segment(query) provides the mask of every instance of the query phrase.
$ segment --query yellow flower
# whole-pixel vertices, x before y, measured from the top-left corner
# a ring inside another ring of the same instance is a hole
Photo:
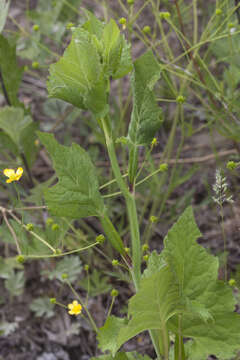
[[[68,304],[68,309],[69,309],[68,313],[71,315],[77,315],[81,313],[82,309],[81,303],[80,305],[77,300],[75,300],[70,304]]]
[[[19,167],[16,172],[16,174],[14,169],[5,169],[3,172],[5,176],[9,178],[9,179],[6,180],[6,183],[10,183],[14,181],[18,181],[21,177],[23,173],[23,169],[20,167]]]

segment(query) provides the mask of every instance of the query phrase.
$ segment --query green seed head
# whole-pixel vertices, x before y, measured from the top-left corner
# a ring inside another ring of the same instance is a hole
[[[55,223],[54,223],[51,228],[54,232],[55,231],[59,230],[59,225]]]
[[[16,257],[16,261],[21,264],[23,264],[25,260],[24,256],[23,255],[19,255]]]
[[[133,5],[135,1],[136,0],[127,0],[127,2],[129,5]]]
[[[142,247],[142,251],[145,252],[149,250],[149,248],[148,244],[144,244]]]
[[[33,30],[37,32],[39,29],[39,25],[38,24],[34,24],[32,28]]]
[[[149,257],[149,255],[147,254],[143,256],[143,259],[146,263],[148,261]]]
[[[150,216],[150,219],[149,219],[151,223],[153,223],[157,222],[158,218],[155,216]]]
[[[105,240],[105,236],[102,234],[98,235],[96,238],[96,242],[99,242],[97,243],[102,244]]]
[[[166,172],[168,169],[168,164],[164,163],[160,164],[159,168],[160,172]]]
[[[117,297],[119,293],[118,290],[114,289],[111,291],[111,296],[113,297]]]
[[[228,161],[227,165],[226,166],[228,170],[232,170],[236,169],[237,165],[237,163],[233,161]]]
[[[56,298],[51,298],[49,299],[50,303],[55,304],[56,304]]]
[[[161,19],[165,19],[166,20],[170,18],[171,14],[168,12],[160,12],[160,14],[159,14]]]
[[[124,249],[127,254],[129,254],[130,250],[130,248],[129,247],[125,247]]]
[[[230,29],[234,28],[234,24],[231,22],[229,23],[228,24],[228,28]]]
[[[84,265],[84,269],[87,273],[89,270],[89,265],[87,264]]]
[[[231,278],[228,282],[229,285],[231,286],[235,286],[236,284],[236,283],[235,279]]]
[[[54,220],[52,218],[48,218],[46,221],[47,226],[49,226],[53,224]]]
[[[152,33],[151,32],[151,27],[149,26],[144,26],[143,29],[143,33],[148,34]]]
[[[184,96],[180,95],[176,98],[176,102],[179,104],[183,104],[186,100]]]
[[[39,64],[36,60],[35,62],[32,62],[32,68],[34,69],[38,69],[39,68]]]
[[[119,19],[119,23],[122,25],[126,25],[126,21],[127,23],[126,18],[123,17]]]
[[[113,259],[115,260],[112,260],[112,265],[114,266],[118,266],[119,265],[119,261],[117,259]]]
[[[68,278],[68,274],[67,273],[63,273],[61,276],[62,279],[64,280]]]
[[[33,231],[34,229],[34,225],[32,223],[28,223],[27,225],[26,223],[26,230],[29,231]]]
[[[215,12],[216,15],[218,16],[222,14],[222,10],[219,8],[217,8]]]

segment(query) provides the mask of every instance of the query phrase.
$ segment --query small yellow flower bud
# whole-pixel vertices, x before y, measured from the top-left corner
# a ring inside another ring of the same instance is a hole
[[[112,289],[111,294],[112,297],[117,297],[119,293],[118,290],[114,289]]]
[[[105,240],[105,236],[102,234],[98,235],[96,238],[96,242],[99,242],[97,243],[102,244]]]
[[[37,32],[39,29],[39,25],[38,24],[34,24],[32,28],[33,30],[33,31]]]
[[[49,299],[50,303],[55,304],[56,304],[56,298],[51,298]]]
[[[19,255],[16,257],[16,261],[21,264],[23,264],[25,260],[24,256],[23,255]]]
[[[84,265],[84,269],[87,273],[89,270],[89,265],[87,264]]]
[[[119,261],[115,259],[113,260],[112,261],[112,265],[114,266],[118,266],[119,265]]]
[[[168,170],[168,164],[164,163],[160,164],[159,168],[160,172],[164,172]]]
[[[228,161],[227,165],[226,166],[228,170],[232,170],[236,169],[237,165],[237,163],[233,161]]]
[[[68,278],[68,274],[64,273],[61,275],[62,280],[64,280]]]
[[[149,248],[148,244],[143,244],[142,249],[143,252],[145,252],[149,250]]]
[[[130,248],[129,247],[125,247],[124,249],[127,254],[129,254],[130,250]]]
[[[155,216],[150,216],[150,219],[149,219],[151,223],[153,223],[157,222],[158,218]]]
[[[218,16],[222,14],[222,10],[219,8],[217,8],[215,12],[216,15]]]
[[[235,279],[231,278],[228,282],[229,285],[233,287],[234,285],[235,287],[236,283]]]
[[[186,100],[184,96],[180,95],[176,98],[176,102],[179,104],[183,104]]]
[[[39,62],[35,61],[33,62],[32,63],[32,68],[34,69],[38,69],[39,67]]]
[[[148,34],[152,33],[151,32],[151,27],[149,26],[144,26],[143,29],[143,33]]]
[[[59,225],[55,223],[54,223],[51,228],[54,232],[55,231],[59,230]]]
[[[160,12],[160,14],[159,14],[161,19],[165,19],[166,20],[170,18],[171,14],[168,12]]]

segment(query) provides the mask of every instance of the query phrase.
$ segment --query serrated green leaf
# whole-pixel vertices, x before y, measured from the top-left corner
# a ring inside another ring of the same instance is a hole
[[[19,149],[23,148],[24,145],[22,137],[24,133],[29,126],[32,122],[30,116],[24,116],[24,111],[22,108],[18,108],[10,107],[7,106],[0,110],[0,128],[5,131],[5,132],[11,139],[16,145]]]
[[[126,328],[126,322],[127,322],[125,318],[118,318],[114,316],[109,316],[106,321],[103,327],[99,329],[99,332],[97,337],[99,342],[99,346],[102,351],[104,351],[109,350],[112,354],[114,356],[120,346],[118,345],[117,341],[120,331],[122,328]]]
[[[234,352],[239,349],[240,339],[240,315],[234,313],[235,303],[231,288],[223,282],[218,280],[218,259],[208,253],[204,248],[197,244],[196,240],[201,234],[195,222],[192,209],[190,206],[185,211],[174,226],[170,230],[164,240],[164,249],[161,255],[160,255],[169,266],[178,289],[178,296],[180,297],[183,308],[181,319],[181,335],[185,337],[194,339],[192,347],[194,350],[195,354],[200,354],[204,358],[211,354],[221,357],[225,356],[229,358],[234,355]],[[168,326],[174,333],[178,334],[178,318],[174,315],[169,321]]]
[[[24,289],[25,280],[24,275],[24,271],[17,271],[19,272],[15,272],[11,273],[10,277],[8,277],[5,281],[5,286],[12,296],[18,296],[22,294]]]
[[[110,319],[100,330],[99,341],[101,339],[100,346],[103,351],[110,350],[114,356],[121,345],[136,335],[146,330],[163,330],[171,317],[179,311],[179,301],[178,290],[174,282],[173,276],[169,269],[169,267],[165,265],[156,273],[143,279],[140,285],[140,289],[137,294],[130,299],[129,306],[129,315],[131,315],[131,319],[127,325],[120,327],[123,321],[118,324],[117,318]],[[112,337],[107,339],[107,334],[112,331]],[[148,302],[150,298],[152,302]]]
[[[131,45],[127,43],[127,42],[124,37],[122,40],[122,49],[120,61],[116,70],[113,75],[113,78],[116,79],[122,78],[130,72],[131,72],[133,67],[131,55]]]
[[[109,354],[103,355],[96,357],[92,357],[91,360],[151,360],[151,358],[147,355],[142,355],[134,351],[135,352],[118,352],[113,358],[113,356]]]
[[[74,255],[70,255],[72,256],[66,256],[61,260],[58,262],[55,269],[48,270],[41,272],[45,275],[47,275],[50,280],[57,279],[61,281],[63,280],[62,278],[62,274],[67,274],[69,282],[73,282],[78,278],[82,271],[82,264],[78,256]]]
[[[49,318],[53,316],[54,314],[54,310],[53,312],[54,306],[55,305],[51,303],[49,297],[40,297],[36,299],[30,304],[30,308],[35,314],[35,316],[39,317],[43,317]]]
[[[0,68],[3,81],[4,85],[5,86],[10,103],[13,106],[19,106],[20,104],[17,96],[19,87],[22,79],[23,68],[18,66],[16,56],[16,45],[10,45],[7,39],[0,35]]]
[[[153,89],[154,86],[160,76],[160,67],[152,52],[148,51],[134,62],[134,71],[131,80],[131,84],[133,92],[133,97],[134,105],[131,120],[129,127],[128,136],[132,144],[136,146],[149,144],[152,140],[156,132],[162,124],[162,112],[157,104]]]
[[[0,33],[1,33],[5,25],[8,13],[10,2],[10,1],[1,0],[0,3]]]
[[[103,74],[103,70],[99,55],[96,48],[91,41],[91,37],[88,32],[81,28],[77,28],[73,33],[72,41],[65,51],[63,57],[56,63],[50,66],[50,75],[48,85],[49,96],[61,99],[70,103],[82,109],[89,109],[96,115],[104,116],[108,109],[106,93],[107,85]]]
[[[101,216],[104,211],[104,204],[98,189],[99,187],[97,176],[93,165],[87,153],[78,145],[73,143],[71,147],[66,147],[59,144],[54,138],[53,134],[42,133],[38,133],[41,141],[44,144],[51,156],[55,170],[59,180],[57,184],[45,192],[45,199],[50,211],[53,215],[73,218],[75,219],[90,216]]]

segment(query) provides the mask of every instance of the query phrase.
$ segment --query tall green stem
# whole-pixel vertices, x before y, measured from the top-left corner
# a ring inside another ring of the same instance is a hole
[[[133,271],[133,278],[135,285],[136,289],[138,289],[140,280],[141,272],[140,268],[141,266],[141,248],[139,228],[137,214],[136,205],[135,201],[134,194],[130,192],[126,183],[122,176],[119,166],[111,133],[108,126],[109,122],[108,119],[102,119],[101,122],[105,137],[106,144],[113,172],[115,176],[120,189],[126,201],[127,208],[129,221],[130,225],[131,239],[132,249]]]

